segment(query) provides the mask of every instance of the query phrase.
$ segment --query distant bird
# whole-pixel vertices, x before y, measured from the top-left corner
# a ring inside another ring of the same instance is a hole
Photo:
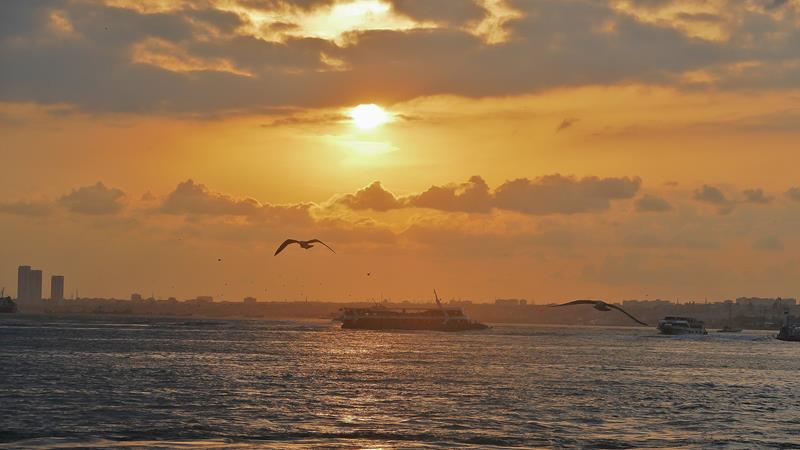
[[[642,325],[647,326],[649,325],[639,320],[624,310],[620,307],[613,304],[609,304],[603,301],[599,300],[576,300],[570,302],[558,305],[551,305],[551,307],[558,307],[575,305],[586,304],[591,304],[596,310],[606,312],[615,309],[621,312],[633,320]]]
[[[218,258],[218,260],[216,261],[221,262],[222,260],[222,258]]]
[[[274,255],[275,256],[279,254],[286,247],[291,244],[297,244],[304,249],[308,249],[312,248],[314,243],[319,243],[326,247],[330,250],[335,253],[333,249],[323,242],[317,239],[306,241],[302,241],[291,239],[287,239],[278,247]]]
[[[366,274],[367,276],[371,276],[371,272],[367,272]]]

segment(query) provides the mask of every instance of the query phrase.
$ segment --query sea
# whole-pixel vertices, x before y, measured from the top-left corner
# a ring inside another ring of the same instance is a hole
[[[343,330],[331,322],[101,316],[40,316],[9,315],[0,317],[0,448],[315,448],[326,449],[459,448],[480,449],[537,448],[800,448],[800,344],[774,340],[774,332],[759,331],[674,337],[658,335],[654,328],[566,327],[498,324],[487,330],[455,333],[433,332]]]

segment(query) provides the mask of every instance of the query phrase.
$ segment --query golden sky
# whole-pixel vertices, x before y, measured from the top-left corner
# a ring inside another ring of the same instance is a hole
[[[741,296],[798,296],[800,273],[800,177],[797,170],[800,130],[800,0],[451,0],[184,0],[0,2],[0,232],[2,247],[0,285],[14,292],[17,265],[28,264],[66,277],[67,291],[86,296],[128,297],[132,292],[184,298],[206,295],[235,300],[249,295],[263,299],[425,299],[433,286],[448,297],[487,301],[500,297],[521,297],[540,303],[577,297],[714,299]],[[274,248],[286,237],[323,239],[338,252],[293,249],[273,258]]]

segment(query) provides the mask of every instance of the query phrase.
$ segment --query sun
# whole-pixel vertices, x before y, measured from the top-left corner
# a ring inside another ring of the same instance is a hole
[[[375,104],[360,104],[350,110],[349,114],[355,125],[361,129],[372,129],[390,121],[390,115],[381,107]]]

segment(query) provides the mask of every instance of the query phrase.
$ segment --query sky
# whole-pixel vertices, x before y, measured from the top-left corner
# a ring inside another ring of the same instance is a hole
[[[434,287],[445,297],[483,302],[512,297],[542,303],[577,298],[703,300],[753,296],[798,297],[800,278],[800,0],[140,0],[0,1],[0,286],[15,295],[18,264],[43,269],[47,296],[50,274],[65,275],[67,296],[128,298],[134,292],[157,297],[290,300],[426,299]],[[321,239],[336,250],[290,248],[276,257],[272,253],[285,238]]]

